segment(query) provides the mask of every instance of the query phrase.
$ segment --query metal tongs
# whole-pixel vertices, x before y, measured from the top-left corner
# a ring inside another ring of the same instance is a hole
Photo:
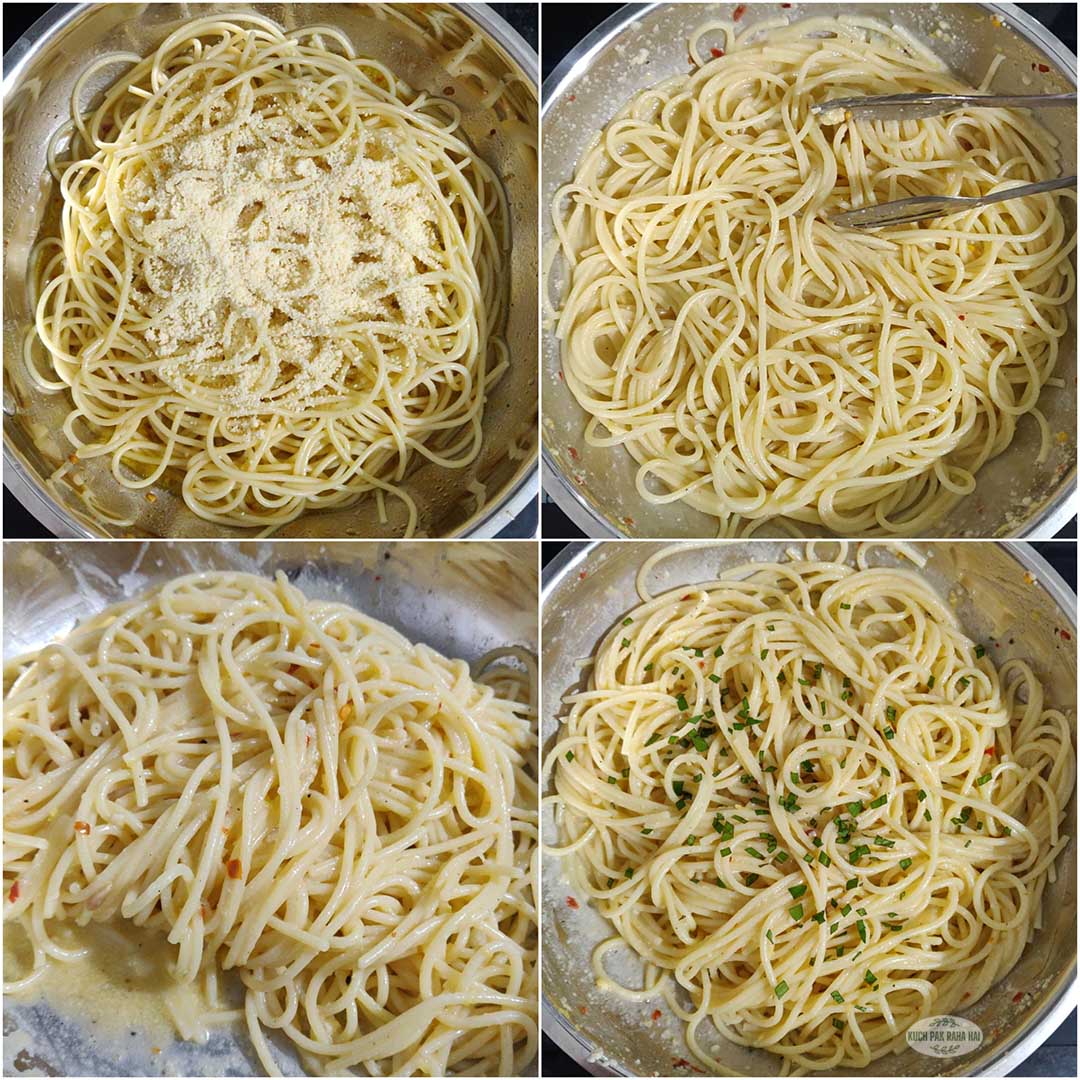
[[[860,118],[905,120],[925,118],[967,107],[1016,107],[1031,108],[1076,106],[1076,93],[1024,95],[986,94],[937,94],[925,93],[859,97],[830,100],[811,106],[811,112],[821,117],[823,123],[837,123],[853,115]],[[939,196],[918,196],[860,208],[833,215],[829,220],[836,225],[860,228],[872,228],[902,224],[1077,185],[1077,175],[1034,183],[1021,185],[979,197]]]

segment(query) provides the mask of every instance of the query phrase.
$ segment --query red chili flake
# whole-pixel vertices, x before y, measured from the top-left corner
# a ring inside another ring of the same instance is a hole
[[[374,581],[378,582],[382,580],[381,575],[377,575],[374,577]]]
[[[452,86],[446,86],[444,89],[444,94],[448,96],[452,96],[456,93]]]
[[[579,573],[579,580],[585,580],[587,576],[587,572],[583,571]]]
[[[588,1011],[587,1006],[580,1006],[579,1011],[581,1015],[587,1015]]]
[[[992,744],[984,751],[985,755],[993,755],[995,752],[995,748],[994,744]]]
[[[568,896],[566,899],[567,906],[575,910],[579,910],[580,906],[579,902],[572,896]]]
[[[692,598],[692,594],[687,594],[682,597],[681,598],[682,601],[686,601],[691,599]]]
[[[624,524],[630,527],[634,527],[636,523],[634,518],[630,516],[625,516],[622,520]]]
[[[1072,638],[1071,634],[1063,628],[1060,632],[1061,636],[1064,640],[1071,640]]]
[[[91,830],[89,823],[82,821],[74,821],[74,831],[80,835],[86,836],[90,834]]]
[[[690,1063],[686,1059],[682,1058],[679,1058],[674,1060],[674,1067],[679,1068],[684,1068],[688,1067]]]
[[[1038,66],[1038,71],[1042,73],[1047,73],[1051,70],[1048,65],[1041,63]]]
[[[560,381],[565,381],[563,372],[559,371],[558,373],[557,371],[557,377],[558,377]]]
[[[786,9],[792,7],[792,3],[781,3],[781,7]]]
[[[19,881],[16,880],[9,891],[8,900],[13,903],[19,899],[20,891]]]
[[[652,1020],[655,1022],[660,1020],[662,1015],[660,1009],[655,1009],[651,1015]]]
[[[733,21],[739,21],[745,13],[747,9],[747,4],[738,4],[733,13]]]
[[[958,317],[960,321],[964,321],[966,320],[966,316],[964,314],[960,314]]]
[[[725,55],[724,50],[720,49],[716,47],[712,47],[710,50],[711,55],[715,58],[720,58]]]
[[[568,97],[568,102],[572,102],[576,101],[576,95],[573,94]]]
[[[1023,998],[1023,992],[1017,992],[1012,999],[1014,1003],[1019,1003]]]
[[[240,878],[242,870],[240,859],[232,859],[227,862],[226,870],[228,878],[236,880]]]
[[[576,461],[580,459],[580,455],[576,448],[571,446],[568,451],[572,459]]]

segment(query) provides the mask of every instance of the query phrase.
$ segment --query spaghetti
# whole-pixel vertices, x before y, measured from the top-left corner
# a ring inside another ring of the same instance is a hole
[[[162,932],[175,949],[173,984],[199,985],[209,1000],[200,1022],[219,1023],[243,1016],[266,1073],[281,1076],[266,1031],[287,1035],[309,1072],[341,1074],[359,1066],[370,1075],[518,1074],[535,1054],[537,1041],[536,912],[535,669],[530,655],[515,649],[489,654],[471,671],[344,605],[308,600],[281,575],[273,582],[247,574],[210,573],[182,577],[135,601],[110,608],[62,640],[6,666],[4,714],[4,920],[19,923],[33,947],[32,970],[5,985],[5,993],[30,989],[52,962],[76,958],[59,939],[64,925],[125,920]],[[217,970],[236,972],[246,991],[242,1014],[217,1001]],[[182,1035],[191,1018],[176,1017]]]
[[[72,94],[72,119],[53,138],[48,161],[59,188],[59,221],[36,246],[30,263],[37,322],[25,348],[28,369],[40,389],[70,394],[71,408],[63,429],[79,460],[107,458],[117,483],[136,492],[160,483],[178,487],[188,508],[207,521],[270,530],[313,508],[342,506],[374,492],[385,522],[387,494],[405,502],[407,534],[416,528],[416,508],[403,483],[408,469],[423,457],[446,469],[468,466],[480,452],[485,395],[508,365],[502,331],[509,230],[503,186],[463,138],[457,106],[412,90],[376,61],[358,56],[342,33],[324,26],[289,32],[256,15],[238,14],[191,20],[169,35],[151,56],[107,56],[83,73]],[[79,102],[96,73],[120,60],[133,65],[88,115]]]
[[[1076,774],[1067,717],[1046,705],[1039,680],[1026,663],[1013,659],[997,667],[985,648],[966,637],[952,612],[916,572],[819,558],[811,546],[802,560],[737,566],[717,579],[650,597],[645,581],[662,552],[645,562],[638,579],[642,601],[599,643],[585,690],[567,696],[569,712],[547,759],[560,846],[587,895],[615,930],[592,957],[599,987],[638,1000],[661,994],[685,1023],[688,1046],[717,1075],[724,1071],[702,1027],[708,1020],[726,1039],[781,1055],[786,1071],[858,1068],[904,1044],[904,1032],[917,1020],[971,1005],[1011,969],[1041,922],[1041,898],[1068,838],[1060,830]],[[622,987],[604,968],[605,955],[622,943],[645,961],[644,990]]]
[[[716,519],[718,534],[748,533],[771,519],[853,535],[923,535],[975,487],[978,468],[1011,445],[1019,418],[1029,414],[1041,429],[1040,461],[1047,457],[1053,438],[1037,402],[1054,375],[1076,277],[1069,257],[1076,241],[1052,195],[1015,200],[911,225],[867,232],[836,227],[827,218],[839,210],[920,194],[979,195],[1058,175],[1056,143],[1029,115],[1002,109],[967,109],[919,121],[868,121],[810,113],[810,105],[833,98],[894,93],[966,91],[935,55],[900,31],[858,14],[734,31],[730,24],[709,23],[690,40],[694,71],[644,91],[627,104],[580,160],[574,179],[558,191],[552,213],[569,274],[556,325],[566,383],[588,416],[584,439],[594,447],[624,447],[637,464],[637,492],[650,504],[680,501]],[[705,39],[723,45],[701,59]]]

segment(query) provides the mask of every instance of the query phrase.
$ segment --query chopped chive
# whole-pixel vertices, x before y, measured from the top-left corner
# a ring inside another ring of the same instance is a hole
[[[566,761],[571,762],[573,761],[575,756],[573,751],[567,751],[565,757]]]
[[[789,908],[789,913],[794,921],[798,922],[803,918],[804,910],[802,904],[798,904]]]

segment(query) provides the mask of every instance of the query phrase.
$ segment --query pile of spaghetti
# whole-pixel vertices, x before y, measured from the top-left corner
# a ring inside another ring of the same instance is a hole
[[[863,231],[835,226],[828,217],[841,210],[924,194],[977,196],[1060,175],[1056,142],[1027,112],[975,107],[921,120],[871,120],[809,110],[828,99],[913,92],[969,92],[929,50],[901,31],[860,14],[736,31],[729,23],[706,24],[689,42],[695,70],[638,94],[611,122],[554,199],[555,226],[569,272],[557,325],[566,382],[589,418],[584,439],[592,446],[624,447],[637,464],[638,494],[652,504],[679,500],[715,518],[720,534],[744,534],[770,519],[828,528],[840,535],[922,535],[974,488],[979,467],[1011,445],[1021,416],[1029,415],[1042,431],[1038,461],[1048,459],[1054,436],[1037,404],[1045,387],[1052,386],[1076,277],[1069,255],[1076,243],[1055,194],[1023,198],[910,225]],[[982,83],[991,84],[1000,56]]]
[[[48,157],[59,188],[58,219],[34,249],[29,276],[36,303],[36,331],[27,338],[26,363],[39,388],[71,395],[64,434],[75,447],[74,461],[108,458],[116,483],[135,491],[161,483],[179,489],[188,508],[207,521],[267,529],[292,520],[307,508],[341,506],[374,491],[385,521],[387,493],[405,501],[405,531],[415,528],[416,506],[400,484],[419,456],[446,468],[463,468],[479,454],[486,391],[505,369],[503,261],[510,244],[505,199],[500,181],[463,138],[457,106],[412,90],[380,63],[358,56],[341,32],[322,27],[286,33],[266,18],[242,14],[196,19],[175,30],[150,57],[109,56],[89,67],[73,90],[73,119],[55,134]],[[79,102],[98,73],[120,60],[133,65],[87,116]]]
[[[519,1074],[537,1050],[536,821],[534,671],[524,654],[490,654],[471,671],[346,606],[309,600],[285,581],[226,573],[185,576],[135,601],[110,608],[65,638],[6,667],[4,705],[4,920],[19,923],[33,948],[33,969],[5,986],[5,993],[29,989],[51,963],[69,955],[56,933],[66,924],[123,919],[161,931],[175,947],[175,965],[161,980],[201,987],[209,998],[203,1022],[220,1023],[239,1017],[215,1000],[218,969],[237,972],[246,990],[243,1015],[266,1073],[280,1076],[266,1030],[284,1032],[309,1072],[341,1072],[360,1066],[371,1075]],[[192,1018],[175,1017],[182,1034]]]
[[[997,668],[987,648],[970,640],[924,578],[914,571],[819,559],[811,549],[803,560],[738,566],[718,579],[651,597],[643,583],[663,552],[647,561],[638,580],[643,603],[626,614],[597,647],[586,689],[568,696],[569,712],[549,757],[559,850],[572,864],[576,881],[616,931],[593,954],[598,986],[637,1000],[661,994],[686,1025],[688,1046],[716,1075],[724,1072],[705,1022],[732,1041],[780,1054],[787,1071],[860,1068],[904,1043],[904,1033],[915,1021],[971,1005],[1012,968],[1041,921],[1042,897],[1068,838],[1060,831],[1076,775],[1069,719],[1045,703],[1042,684],[1027,664],[1013,658]],[[645,961],[644,991],[621,986],[604,968],[604,956],[623,944]]]

